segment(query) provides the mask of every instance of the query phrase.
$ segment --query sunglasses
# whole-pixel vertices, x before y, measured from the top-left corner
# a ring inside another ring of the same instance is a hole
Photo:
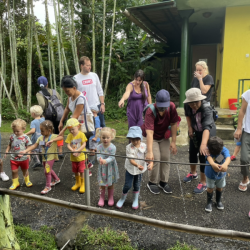
[[[166,107],[157,107],[157,108],[159,112],[163,112],[168,108]]]

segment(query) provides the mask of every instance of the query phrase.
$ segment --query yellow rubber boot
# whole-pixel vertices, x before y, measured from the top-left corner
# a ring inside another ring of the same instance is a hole
[[[15,190],[18,186],[19,188],[20,184],[18,178],[14,179],[12,179],[13,182],[10,188],[9,189],[11,190]]]
[[[81,184],[79,192],[81,193],[85,193],[85,179],[83,178],[81,178]]]
[[[25,179],[26,186],[29,187],[33,186],[34,185],[30,182],[29,178],[29,175],[23,179]]]
[[[81,183],[81,177],[80,176],[76,176],[76,181],[75,185],[70,189],[74,191],[76,191],[79,187],[80,189]]]

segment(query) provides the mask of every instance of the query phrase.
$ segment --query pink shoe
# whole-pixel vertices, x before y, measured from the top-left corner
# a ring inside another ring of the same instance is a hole
[[[89,172],[89,176],[92,176],[92,172],[90,170]]]
[[[106,190],[105,189],[101,189],[100,192],[100,198],[98,204],[98,206],[103,207],[104,206],[105,192]]]
[[[87,166],[88,169],[89,167],[89,169],[93,167],[93,165],[90,161]]]
[[[49,188],[50,187],[45,187],[44,190],[41,191],[41,194],[47,194],[50,190],[51,192],[51,187]]]
[[[108,189],[108,206],[113,206],[114,205],[114,201],[113,197],[114,189]]]
[[[51,182],[51,187],[57,185],[55,184],[59,184],[60,183],[60,179],[56,180],[55,180]]]

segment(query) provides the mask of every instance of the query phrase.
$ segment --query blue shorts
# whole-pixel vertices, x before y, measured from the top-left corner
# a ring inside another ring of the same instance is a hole
[[[214,187],[219,188],[224,188],[226,185],[226,176],[225,176],[220,179],[211,179],[206,176],[206,180],[207,188],[213,189]]]
[[[236,146],[241,146],[241,141],[239,142],[238,143],[237,141]]]

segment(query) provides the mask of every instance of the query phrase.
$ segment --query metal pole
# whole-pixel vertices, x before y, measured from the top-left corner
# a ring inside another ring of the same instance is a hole
[[[187,84],[187,80],[188,62],[188,19],[187,17],[183,17],[182,25],[181,50],[181,69],[180,88],[180,92],[179,107],[184,107],[183,101],[185,100],[185,95]]]
[[[88,206],[92,205],[90,203],[90,181],[89,174],[89,170],[87,167],[84,171],[85,181],[85,193],[87,207]],[[85,153],[85,161],[87,161],[88,154]]]

